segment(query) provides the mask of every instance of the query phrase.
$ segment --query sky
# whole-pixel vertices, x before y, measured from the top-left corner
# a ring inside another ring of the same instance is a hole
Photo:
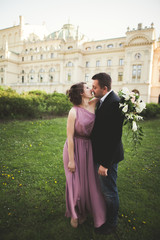
[[[19,17],[20,15],[24,16],[24,22],[31,24],[41,24],[45,23],[50,33],[61,29],[64,24],[69,23],[79,27],[79,31],[85,35],[91,40],[106,39],[120,37],[124,37],[128,26],[130,29],[137,28],[139,22],[144,27],[149,27],[153,21],[156,32],[156,38],[160,37],[160,0],[90,0],[78,0],[80,1],[72,0],[0,0],[0,7],[1,11],[0,16],[0,29],[7,28],[19,24]]]

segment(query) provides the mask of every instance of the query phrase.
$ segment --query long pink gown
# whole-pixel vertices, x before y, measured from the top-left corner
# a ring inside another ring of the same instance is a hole
[[[93,216],[94,224],[95,227],[98,227],[105,223],[106,219],[106,205],[103,196],[101,192],[100,187],[97,170],[95,165],[93,161],[92,149],[91,140],[89,139],[93,126],[95,118],[95,114],[92,113],[85,109],[80,107],[74,106],[76,110],[75,132],[74,135],[74,155],[76,168],[75,173],[71,173],[68,169],[68,163],[69,159],[68,154],[68,144],[67,139],[64,146],[63,155],[64,166],[66,178],[66,217],[71,217],[75,219],[77,218],[82,219],[89,213]]]

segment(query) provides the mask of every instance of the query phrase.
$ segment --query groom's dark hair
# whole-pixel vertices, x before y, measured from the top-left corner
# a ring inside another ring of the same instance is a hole
[[[101,73],[96,74],[91,78],[94,80],[98,80],[99,86],[102,88],[106,86],[109,92],[111,90],[111,86],[112,80],[109,74],[107,74],[103,72]]]

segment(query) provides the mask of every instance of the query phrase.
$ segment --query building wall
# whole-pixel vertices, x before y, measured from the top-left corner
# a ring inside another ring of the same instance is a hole
[[[10,86],[19,92],[39,89],[50,93],[54,91],[65,93],[68,88],[75,82],[86,81],[91,87],[92,83],[91,77],[98,72],[105,72],[111,75],[112,81],[112,88],[117,92],[124,86],[130,90],[137,89],[140,93],[144,101],[149,102],[158,102],[158,98],[160,93],[160,39],[156,42],[155,35],[155,31],[153,24],[149,27],[142,28],[140,23],[137,29],[128,29],[124,37],[94,41],[88,41],[84,36],[79,34],[78,29],[74,29],[74,26],[69,24],[64,25],[62,29],[49,35],[45,25],[39,26],[25,24],[23,19],[20,15],[20,25],[0,30],[0,84],[6,86]]]

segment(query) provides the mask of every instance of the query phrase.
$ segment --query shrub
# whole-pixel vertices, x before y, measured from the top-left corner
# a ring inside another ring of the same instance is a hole
[[[141,114],[144,118],[145,119],[149,118],[153,118],[159,115],[160,113],[160,105],[155,103],[148,103],[150,104],[146,104],[146,110],[145,108]]]
[[[58,93],[48,94],[46,92],[40,91],[31,91],[27,93],[25,92],[21,94],[16,93],[14,90],[10,89],[10,88],[5,90],[0,88],[0,118],[3,119],[19,119],[30,118],[41,117],[45,114],[46,115],[62,115],[67,114],[72,105],[66,95]]]

